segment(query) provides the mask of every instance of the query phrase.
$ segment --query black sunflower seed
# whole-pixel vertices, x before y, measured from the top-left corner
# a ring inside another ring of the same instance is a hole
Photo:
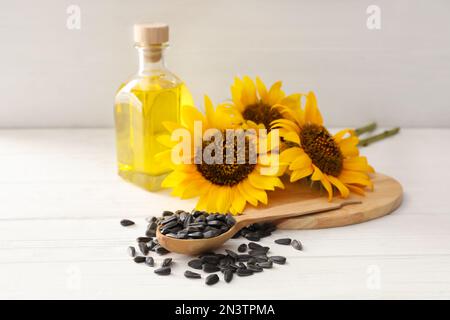
[[[295,250],[300,250],[300,252],[303,248],[303,246],[301,242],[297,240],[293,240],[291,244],[293,248],[297,249]]]
[[[155,237],[156,235],[156,230],[154,230],[148,229],[145,234],[147,237]]]
[[[132,221],[127,219],[124,219],[120,221],[120,224],[125,227],[127,227],[135,224],[136,223]]]
[[[238,250],[237,248],[238,252],[242,253],[247,251],[247,244],[243,243],[244,244],[239,245]]]
[[[212,229],[212,230],[205,231],[203,234],[203,237],[206,238],[212,238],[217,236],[221,234],[221,232],[220,231],[216,229]]]
[[[133,257],[135,258],[133,259],[135,263],[144,263],[146,259],[145,257],[141,256],[135,256],[137,257]]]
[[[172,258],[167,258],[163,260],[162,267],[167,267],[171,265],[172,263]]]
[[[202,232],[195,232],[191,233],[188,233],[188,237],[194,239],[200,239],[204,237],[204,236]]]
[[[244,277],[245,276],[249,276],[253,274],[253,271],[249,269],[240,268],[236,270],[238,271],[236,272],[238,276]]]
[[[140,250],[143,255],[147,255],[149,253],[149,249],[146,243],[142,242],[140,242],[139,241],[138,246]]]
[[[201,278],[201,275],[198,273],[187,270],[184,273],[184,275],[186,278],[197,279]]]
[[[224,278],[225,282],[229,283],[229,281],[230,283],[233,277],[233,271],[229,269],[228,269],[224,271]]]
[[[246,262],[252,257],[248,254],[240,254],[238,257],[238,261],[241,262]]]
[[[218,275],[216,274],[212,274],[208,276],[207,275],[205,282],[208,285],[212,285],[216,284],[220,280]]]
[[[260,267],[268,269],[273,267],[273,262],[271,260],[267,260],[269,261],[263,262],[258,263],[258,264]]]
[[[151,241],[152,239],[153,241],[152,237],[139,237],[135,240],[139,243],[142,242],[147,243]]]
[[[133,246],[129,246],[127,251],[129,256],[131,257],[135,257],[136,255],[136,251],[134,247]]]
[[[261,246],[261,245],[254,242],[250,242],[248,245],[249,249],[254,250],[255,250],[263,248],[263,246]]]
[[[202,260],[198,259],[193,259],[195,260],[192,260],[188,262],[188,266],[190,266],[192,268],[200,270],[202,269],[203,264]]]
[[[274,242],[281,245],[290,245],[292,241],[290,238],[282,238],[280,239],[276,239]]]
[[[163,211],[162,215],[163,217],[172,216],[174,213],[170,211]]]
[[[217,265],[220,261],[220,256],[218,256],[213,254],[209,254],[201,257],[201,261],[204,263],[207,263]]]
[[[245,237],[247,240],[254,241],[260,241],[261,237],[258,233],[254,232],[250,233],[249,233],[245,235]]]
[[[225,251],[233,260],[237,260],[239,257],[239,255],[231,250],[225,249]]]
[[[248,269],[254,272],[262,272],[263,270],[263,268],[261,266],[253,264],[247,264],[247,269]]]
[[[207,273],[211,273],[220,271],[220,268],[216,265],[208,263],[205,263],[203,266],[203,271]]]
[[[282,256],[272,256],[268,258],[274,263],[279,264],[285,264],[286,260],[286,258]]]
[[[171,268],[169,267],[162,267],[160,268],[155,270],[154,272],[159,275],[169,275],[171,272]]]
[[[161,223],[161,225],[166,226],[170,223],[175,222],[175,226],[177,223],[178,217],[174,215],[164,219]]]
[[[145,264],[148,266],[153,267],[154,265],[154,261],[153,257],[146,257]]]
[[[164,255],[170,252],[171,251],[169,251],[163,247],[158,245],[159,246],[155,247],[155,250],[158,254],[163,255]]]

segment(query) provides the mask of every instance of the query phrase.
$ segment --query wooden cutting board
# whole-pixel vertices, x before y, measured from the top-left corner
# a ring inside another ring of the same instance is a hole
[[[315,229],[337,227],[355,224],[367,221],[384,216],[392,212],[401,205],[403,194],[402,187],[399,182],[388,176],[379,173],[373,174],[374,191],[367,191],[365,196],[360,196],[352,193],[346,200],[361,200],[362,204],[349,205],[337,210],[281,220],[276,222],[278,228],[283,229]],[[310,188],[310,182],[304,181],[295,183],[285,183],[286,190],[275,191],[269,195],[269,206],[282,201],[283,203],[296,202],[300,208],[303,202],[304,206],[312,201],[328,203],[326,191],[318,188]],[[332,201],[340,202],[345,201],[336,195]]]

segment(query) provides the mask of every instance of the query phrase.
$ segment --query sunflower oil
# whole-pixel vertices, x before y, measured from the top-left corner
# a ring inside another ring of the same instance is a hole
[[[185,104],[192,104],[192,98],[187,88],[183,82],[166,68],[163,59],[163,54],[168,38],[168,26],[161,24],[147,24],[143,25],[135,25],[135,40],[139,55],[139,71],[132,79],[121,85],[116,95],[115,107],[116,145],[119,175],[128,181],[150,191],[158,190],[164,178],[170,170],[167,163],[158,162],[154,157],[159,153],[167,149],[156,140],[161,134],[168,134],[162,123],[166,121],[179,122],[180,114],[180,107]]]

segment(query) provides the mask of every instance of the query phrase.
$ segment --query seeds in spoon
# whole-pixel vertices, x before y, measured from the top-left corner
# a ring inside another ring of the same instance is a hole
[[[278,239],[274,241],[276,243],[282,245],[290,245],[292,241],[290,238],[280,238],[282,239]]]
[[[124,219],[120,221],[120,224],[125,227],[127,227],[135,224],[136,223],[132,221],[127,219]]]
[[[162,267],[167,267],[171,265],[172,263],[172,258],[167,258],[163,260]]]
[[[145,257],[141,256],[135,256],[137,257],[133,257],[135,258],[133,259],[135,263],[144,263],[146,259]]]
[[[286,261],[286,257],[280,256],[272,256],[268,258],[274,263],[284,265]]]
[[[193,272],[189,270],[186,270],[184,273],[184,275],[186,278],[197,279],[201,278],[201,275],[199,273]]]

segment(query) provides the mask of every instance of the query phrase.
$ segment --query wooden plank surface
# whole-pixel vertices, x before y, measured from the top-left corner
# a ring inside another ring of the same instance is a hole
[[[278,230],[272,237],[264,239],[263,243],[271,246],[273,253],[288,256],[288,263],[249,278],[237,278],[230,284],[222,282],[213,287],[206,287],[203,283],[182,278],[187,258],[173,254],[176,262],[172,277],[157,277],[150,268],[134,264],[126,255],[126,249],[145,228],[144,217],[158,213],[164,209],[192,208],[193,202],[169,198],[167,191],[150,194],[121,181],[115,174],[113,131],[109,129],[87,129],[83,130],[0,130],[0,163],[3,171],[0,177],[0,298],[136,298],[147,299],[170,298],[238,298],[450,298],[450,212],[447,199],[447,182],[450,178],[450,152],[445,148],[450,138],[450,130],[438,129],[405,129],[399,136],[363,149],[375,168],[398,179],[404,187],[405,197],[401,208],[394,214],[370,222],[352,226],[321,230]],[[301,240],[305,247],[304,253],[273,244],[273,239],[288,236]],[[124,217],[135,219],[137,226],[126,229],[119,225],[119,219]],[[227,248],[234,248],[243,241],[239,239],[227,244]],[[268,290],[269,273],[271,286]]]

